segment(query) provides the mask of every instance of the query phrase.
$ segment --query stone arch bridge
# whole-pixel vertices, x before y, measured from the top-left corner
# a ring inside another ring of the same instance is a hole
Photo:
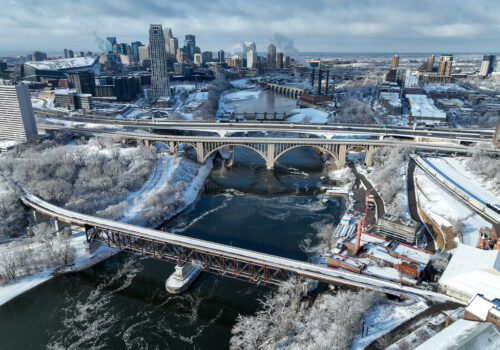
[[[267,83],[266,86],[269,90],[279,93],[291,96],[296,98],[303,94],[305,90],[301,88],[294,87],[282,85],[271,83]]]

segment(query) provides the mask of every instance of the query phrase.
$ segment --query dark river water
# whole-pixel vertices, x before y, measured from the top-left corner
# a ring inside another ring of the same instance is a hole
[[[169,263],[121,253],[83,272],[58,277],[0,307],[0,349],[228,349],[231,330],[239,314],[248,315],[258,310],[258,298],[270,292],[270,288],[203,273],[187,293],[176,296],[168,295],[164,288],[165,279],[173,272],[174,266]],[[244,148],[235,148],[233,168],[215,167],[198,199],[183,213],[165,224],[163,229],[190,236],[302,260],[309,259],[302,247],[310,240],[313,245],[318,228],[327,223],[337,223],[344,210],[344,200],[332,200],[325,205],[321,203],[322,196],[319,192],[320,177],[327,173],[319,155],[310,148],[295,149],[283,156],[274,171],[266,171],[264,161],[256,154]]]

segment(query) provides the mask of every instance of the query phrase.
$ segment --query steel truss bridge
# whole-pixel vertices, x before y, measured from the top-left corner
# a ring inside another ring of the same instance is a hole
[[[74,212],[49,203],[23,189],[18,187],[17,191],[20,199],[28,207],[55,220],[84,228],[88,242],[97,241],[102,241],[111,247],[126,251],[180,264],[190,261],[200,264],[201,268],[205,271],[262,285],[276,285],[294,275],[332,284],[358,288],[366,288],[394,295],[413,294],[437,301],[455,300],[444,295],[426,290],[408,286],[378,278],[281,257],[236,247],[193,238],[186,236],[151,229]]]
[[[345,167],[346,153],[353,150],[366,150],[365,162],[367,166],[372,166],[372,155],[375,148],[390,146],[391,147],[405,146],[417,150],[436,152],[465,153],[466,154],[472,152],[472,148],[460,145],[455,145],[421,142],[412,142],[392,140],[354,139],[290,138],[260,137],[225,137],[203,136],[183,136],[163,135],[100,129],[76,128],[54,125],[44,125],[45,130],[64,130],[81,134],[88,134],[96,136],[102,136],[121,140],[124,142],[141,141],[148,145],[159,143],[167,145],[170,152],[175,154],[181,145],[190,145],[196,150],[198,163],[203,163],[219,149],[230,146],[242,146],[254,150],[265,160],[267,169],[274,169],[275,162],[285,153],[295,148],[304,146],[313,147],[332,156],[335,160],[337,167]],[[491,152],[499,152],[492,149]]]

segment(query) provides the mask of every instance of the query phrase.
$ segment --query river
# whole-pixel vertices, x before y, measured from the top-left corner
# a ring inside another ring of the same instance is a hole
[[[270,288],[203,273],[187,293],[177,296],[167,295],[164,286],[165,279],[173,272],[174,266],[166,262],[121,253],[82,272],[57,277],[0,307],[0,349],[224,349],[228,348],[232,328],[239,314],[252,314],[258,307],[258,298],[270,292]],[[207,180],[200,196],[186,211],[163,225],[163,229],[181,234],[300,260],[309,259],[303,247],[316,244],[316,232],[325,223],[337,223],[346,207],[342,199],[334,199],[325,204],[321,203],[320,180],[327,172],[319,155],[311,148],[294,149],[283,156],[272,171],[266,170],[264,161],[254,151],[241,147],[235,147],[233,168],[217,164]]]

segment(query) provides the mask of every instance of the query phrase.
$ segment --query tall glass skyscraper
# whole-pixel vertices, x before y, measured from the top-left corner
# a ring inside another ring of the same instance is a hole
[[[167,69],[167,57],[165,49],[165,40],[162,25],[156,24],[150,24],[149,37],[150,54],[152,74],[152,94],[151,98],[156,99],[162,96],[169,96],[169,87]]]
[[[106,49],[108,53],[113,53],[113,43],[114,45],[117,41],[116,42],[116,37],[107,37],[106,40],[105,45],[106,43]]]

